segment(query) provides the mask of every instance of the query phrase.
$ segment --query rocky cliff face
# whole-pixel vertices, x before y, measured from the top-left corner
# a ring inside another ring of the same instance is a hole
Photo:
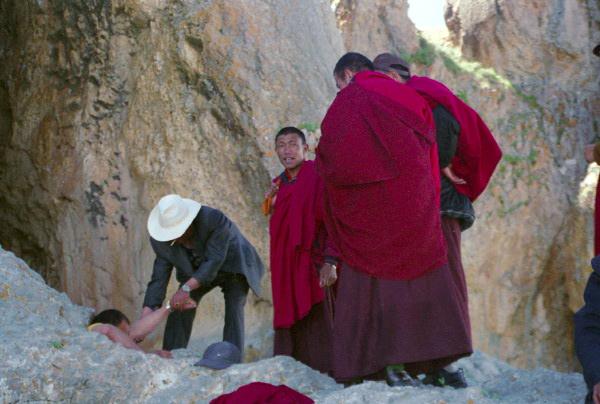
[[[598,115],[600,108],[600,60],[590,52],[600,41],[600,5],[595,1],[481,1],[449,0],[446,9],[446,20],[454,42],[467,58],[476,60],[510,81],[513,93],[521,102],[499,111],[489,100],[475,101],[504,143],[505,158],[485,204],[515,208],[502,220],[487,219],[466,237],[465,250],[471,282],[474,286],[474,325],[480,346],[489,352],[498,353],[518,365],[531,366],[537,363],[565,368],[572,366],[572,315],[581,305],[582,288],[589,272],[589,260],[593,253],[591,246],[593,238],[592,225],[593,195],[588,181],[582,181],[586,175],[586,165],[582,157],[582,147],[589,142],[596,141],[600,133]],[[520,185],[524,180],[532,183]]]
[[[345,45],[347,50],[362,53],[366,55],[376,56],[371,53],[376,52],[381,53],[386,51],[398,53],[402,51],[414,51],[418,46],[418,40],[415,26],[408,17],[408,2],[404,0],[331,0],[332,6],[335,12],[338,26],[343,36]]]
[[[119,307],[133,317],[139,313],[142,296],[151,271],[152,258],[145,225],[148,212],[162,195],[175,192],[221,209],[235,221],[267,261],[268,235],[259,207],[273,161],[263,157],[272,147],[272,134],[282,125],[318,121],[327,103],[336,94],[329,70],[343,49],[329,5],[317,0],[273,7],[268,0],[187,2],[117,0],[111,1],[5,1],[0,4],[0,56],[0,182],[5,190],[0,197],[0,239],[4,245],[25,257],[55,287],[67,292],[74,301],[98,308]],[[265,278],[265,300],[253,300],[249,305],[250,327],[268,327],[270,322],[269,283]],[[221,319],[221,296],[213,295],[202,305],[203,328],[217,332]]]
[[[586,392],[581,374],[568,374],[542,369],[531,371],[518,370],[480,353],[460,362],[471,387],[460,390],[424,386],[390,388],[382,382],[367,382],[345,389],[326,375],[319,373],[288,357],[280,356],[256,362],[236,365],[221,371],[192,366],[202,354],[201,350],[188,349],[174,351],[174,359],[169,360],[127,349],[112,343],[108,338],[85,329],[87,317],[92,310],[72,304],[66,295],[46,286],[40,276],[12,254],[0,248],[0,332],[2,340],[0,347],[0,402],[41,401],[59,402],[206,403],[224,393],[228,393],[247,383],[258,381],[279,385],[284,384],[312,398],[318,403],[361,403],[366,402],[389,403],[466,403],[528,402],[581,403]]]

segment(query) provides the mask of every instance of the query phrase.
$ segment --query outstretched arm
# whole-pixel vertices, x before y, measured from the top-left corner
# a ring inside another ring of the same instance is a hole
[[[141,318],[134,322],[130,327],[129,336],[135,341],[141,341],[157,327],[163,320],[167,318],[170,312],[166,307],[159,308],[153,311],[145,307]]]
[[[130,326],[129,334],[135,342],[140,342],[158,326],[172,311],[169,305],[157,309],[153,310],[148,307],[144,307],[141,317]],[[193,300],[188,299],[180,310],[186,310],[196,308],[196,304]]]
[[[94,331],[107,336],[110,340],[123,346],[126,348],[141,351],[143,351],[141,347],[127,334],[118,328],[110,324],[100,324],[92,329]]]

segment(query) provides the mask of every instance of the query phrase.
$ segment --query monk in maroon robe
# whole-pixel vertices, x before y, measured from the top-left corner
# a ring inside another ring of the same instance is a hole
[[[332,321],[332,306],[327,304],[326,294],[330,292],[321,288],[331,285],[336,279],[336,251],[328,244],[323,218],[323,185],[316,171],[314,162],[305,160],[308,147],[303,132],[293,127],[285,127],[276,136],[276,150],[280,161],[285,168],[284,172],[273,180],[271,191],[266,196],[264,207],[266,214],[270,214],[270,262],[274,311],[273,325],[275,330],[274,355],[289,355],[319,371],[330,372],[330,345]]]
[[[413,383],[406,373],[414,375],[439,369],[471,353],[469,324],[463,315],[460,299],[448,285],[452,283],[452,275],[449,270],[439,211],[439,170],[433,121],[431,111],[426,101],[413,90],[380,73],[372,72],[373,65],[365,56],[350,52],[339,60],[334,71],[334,77],[340,91],[330,107],[321,125],[322,136],[317,149],[317,168],[325,183],[325,202],[327,231],[339,251],[342,267],[336,291],[332,367],[333,377],[344,382],[367,378],[386,377],[389,384],[396,385]]]
[[[426,100],[432,111],[436,128],[438,151],[441,173],[441,199],[442,229],[446,242],[448,254],[448,264],[455,281],[453,285],[457,295],[461,296],[464,319],[469,319],[467,285],[461,257],[461,232],[471,227],[475,220],[475,211],[472,204],[486,187],[502,155],[501,151],[492,134],[478,114],[440,82],[426,77],[411,76],[409,65],[399,57],[385,52],[374,59],[374,65],[377,70],[414,89]],[[444,380],[444,385],[450,385],[454,387],[467,387],[461,370],[450,366],[427,376],[424,382],[440,386],[439,380]]]

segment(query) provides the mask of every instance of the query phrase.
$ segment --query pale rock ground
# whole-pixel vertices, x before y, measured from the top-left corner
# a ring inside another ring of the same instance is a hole
[[[0,248],[0,356],[3,362],[0,368],[0,402],[58,402],[203,403],[253,381],[261,381],[277,385],[284,384],[309,396],[319,403],[497,403],[581,403],[585,394],[585,386],[581,375],[576,373],[561,373],[545,369],[519,370],[479,352],[458,363],[464,370],[471,387],[461,390],[447,388],[423,387],[390,388],[382,382],[368,382],[345,389],[327,376],[319,373],[288,357],[277,357],[233,366],[223,371],[214,371],[192,365],[201,355],[201,351],[190,349],[174,351],[175,359],[169,360],[119,347],[102,335],[87,331],[85,325],[92,310],[72,303],[65,294],[48,287],[40,276],[13,254]]]

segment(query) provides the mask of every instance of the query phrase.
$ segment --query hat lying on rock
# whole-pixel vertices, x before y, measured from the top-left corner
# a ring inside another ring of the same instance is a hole
[[[183,198],[176,194],[171,194],[163,197],[152,210],[149,216],[147,224],[148,231],[151,237],[156,240],[161,242],[174,240],[183,235],[194,219],[200,210],[202,205],[194,200]]]
[[[241,362],[241,352],[237,346],[227,341],[214,343],[207,347],[201,360],[194,364],[194,366],[202,366],[214,369],[224,369],[230,366]]]

